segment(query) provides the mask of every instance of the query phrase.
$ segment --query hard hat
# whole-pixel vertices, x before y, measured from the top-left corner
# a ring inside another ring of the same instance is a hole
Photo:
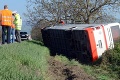
[[[13,11],[12,14],[17,13],[17,11]]]

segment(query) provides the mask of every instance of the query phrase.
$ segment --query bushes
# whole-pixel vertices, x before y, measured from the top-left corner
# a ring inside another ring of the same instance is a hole
[[[47,21],[40,21],[39,23],[41,24],[38,24],[32,28],[31,33],[31,37],[32,39],[42,41],[42,38],[41,29],[47,26],[49,26],[49,22]]]
[[[41,28],[39,27],[33,27],[31,31],[31,35],[32,39],[37,40],[38,40],[42,41],[41,30]]]
[[[115,44],[115,48],[111,50],[109,50],[104,53],[102,57],[102,63],[104,63],[105,62],[105,64],[108,64],[108,63],[114,65],[120,66],[120,43]],[[107,62],[107,63],[106,63]]]
[[[101,67],[105,70],[106,70],[110,72],[110,74],[117,75],[118,78],[120,78],[119,75],[120,77],[120,43],[116,43],[115,46],[115,48],[111,50],[106,51],[102,56],[102,61],[100,65],[100,67]]]

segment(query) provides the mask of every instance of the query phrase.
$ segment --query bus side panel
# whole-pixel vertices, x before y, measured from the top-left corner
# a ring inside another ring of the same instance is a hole
[[[111,24],[104,25],[105,32],[108,46],[109,49],[113,49],[114,47],[114,45],[115,43],[120,41],[120,24],[118,23],[109,23]]]
[[[106,38],[108,49],[110,49],[114,48],[114,44],[112,34],[110,26],[106,25],[105,27],[104,25],[104,29]]]
[[[87,31],[89,40],[90,42],[90,46],[91,50],[92,60],[93,62],[97,60],[98,58],[97,50],[96,46],[95,39],[94,35],[93,30],[92,28],[86,28],[85,30]]]
[[[106,48],[107,51],[108,49],[107,39],[106,36],[104,26],[102,24],[102,28],[104,36],[104,37]]]
[[[98,57],[99,59],[105,51],[106,49],[106,44],[103,30],[101,26],[96,26],[98,27],[95,27],[93,31],[95,40],[96,46]]]

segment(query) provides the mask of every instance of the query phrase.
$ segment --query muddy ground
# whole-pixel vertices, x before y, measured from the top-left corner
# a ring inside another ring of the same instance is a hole
[[[81,66],[76,66],[63,64],[62,62],[57,61],[53,58],[51,58],[48,62],[50,66],[48,71],[49,75],[51,75],[54,79],[52,80],[95,80],[95,78],[89,75],[81,68],[79,67]]]

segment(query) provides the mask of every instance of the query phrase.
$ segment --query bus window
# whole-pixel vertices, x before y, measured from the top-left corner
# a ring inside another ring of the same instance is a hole
[[[114,42],[119,41],[120,37],[120,32],[119,25],[115,26],[112,26],[111,28],[113,39]]]

